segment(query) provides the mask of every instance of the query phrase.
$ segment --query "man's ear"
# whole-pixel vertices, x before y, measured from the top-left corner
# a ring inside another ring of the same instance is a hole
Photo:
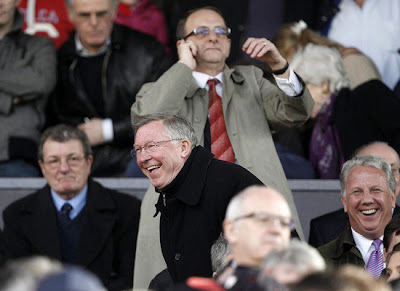
[[[342,195],[341,200],[341,201],[344,207],[344,212],[347,213],[347,209],[346,200]]]
[[[38,159],[38,163],[40,167],[43,177],[44,175],[44,165],[43,161],[39,160]]]
[[[224,236],[229,243],[229,244],[234,245],[237,240],[237,229],[235,224],[232,220],[226,219],[223,222],[223,230]]]
[[[191,142],[189,140],[185,139],[184,138],[181,142],[181,156],[185,158],[189,156],[191,152]]]

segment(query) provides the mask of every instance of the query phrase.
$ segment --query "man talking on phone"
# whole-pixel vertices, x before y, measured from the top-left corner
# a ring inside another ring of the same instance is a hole
[[[138,122],[143,116],[156,112],[167,112],[180,115],[189,120],[193,126],[199,143],[212,152],[215,158],[237,163],[251,172],[265,184],[274,188],[283,193],[290,206],[299,236],[303,238],[302,232],[293,198],[273,143],[270,131],[299,126],[309,118],[313,104],[311,96],[300,79],[289,66],[288,62],[281,56],[274,44],[265,38],[248,38],[241,49],[251,58],[266,63],[271,67],[277,86],[264,78],[261,70],[253,66],[238,66],[230,69],[225,62],[229,55],[231,42],[229,38],[230,30],[220,12],[215,7],[204,7],[189,11],[177,25],[177,49],[179,60],[154,83],[148,83],[142,86],[131,109],[132,122]],[[151,216],[157,195],[152,195],[148,192],[143,200],[141,223],[146,225],[145,230],[150,231],[148,224],[156,221]],[[148,233],[143,243],[154,257],[154,246],[148,243]],[[138,247],[141,248],[141,235],[139,229]]]

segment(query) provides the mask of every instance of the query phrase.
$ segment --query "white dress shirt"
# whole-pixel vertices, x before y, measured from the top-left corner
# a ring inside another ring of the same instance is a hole
[[[400,79],[400,54],[398,50],[400,49],[400,0],[365,0],[362,9],[357,5],[354,0],[342,0],[339,6],[340,11],[333,18],[329,32],[328,37],[346,46],[355,47],[359,49],[374,61],[381,75],[383,82],[392,90]]]
[[[366,266],[368,262],[369,258],[371,254],[375,249],[374,245],[372,244],[373,240],[368,239],[363,236],[355,231],[353,230],[355,229],[351,228],[352,233],[355,243],[357,247],[360,251]],[[383,254],[383,243],[381,243],[380,248],[381,253]],[[379,238],[383,241],[383,235]],[[384,268],[386,267],[384,263]]]

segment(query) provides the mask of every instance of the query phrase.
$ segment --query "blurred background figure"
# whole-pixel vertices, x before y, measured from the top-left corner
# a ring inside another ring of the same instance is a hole
[[[307,44],[312,43],[337,49],[339,51],[343,65],[350,82],[350,88],[353,89],[363,83],[373,79],[380,79],[380,75],[373,61],[358,50],[354,48],[344,46],[339,43],[329,39],[310,29],[304,21],[300,20],[299,22],[295,22],[284,24],[278,31],[273,41],[282,55],[290,62],[296,52],[305,48]]]
[[[101,283],[99,279],[92,273],[80,267],[76,266],[68,266],[60,272],[51,274],[47,276],[40,281],[38,285],[37,291],[98,291],[106,291],[105,287]]]
[[[73,25],[69,20],[67,10],[63,0],[21,0],[18,6],[18,9],[21,13],[25,21],[23,29],[27,34],[44,36],[51,39],[57,49],[67,40],[74,29]]]
[[[349,81],[343,66],[339,52],[335,49],[320,45],[308,44],[302,51],[298,51],[294,56],[291,65],[304,80],[314,100],[315,104],[311,116],[316,122],[310,129],[309,150],[310,161],[316,169],[320,178],[334,179],[338,178],[340,167],[344,161],[349,159],[354,151],[360,146],[376,140],[385,141],[399,153],[400,149],[400,121],[398,121],[398,113],[400,109],[400,99],[386,86],[380,80],[371,80],[360,85],[353,90],[349,90]]]
[[[22,29],[24,22],[22,16],[16,8],[20,0],[1,0],[0,5],[0,121],[1,126],[0,133],[0,177],[27,177],[40,176],[40,171],[37,164],[36,154],[40,135],[45,123],[45,106],[48,96],[55,86],[56,80],[56,55],[54,47],[50,40],[40,37],[25,34]]]
[[[6,263],[0,270],[0,291],[35,291],[39,281],[43,278],[47,276],[61,271],[63,267],[58,261],[49,259],[50,258],[39,256],[32,256],[34,257],[13,260]],[[58,288],[53,290],[59,290]]]
[[[168,46],[169,37],[167,24],[165,16],[158,6],[154,4],[149,0],[121,0],[119,4],[116,17],[114,22],[124,25],[141,32],[151,35],[164,45],[169,54],[170,50]]]
[[[388,277],[387,281],[390,282],[400,278],[400,244],[396,244],[393,248],[391,252],[387,255],[386,262],[386,274]]]
[[[278,282],[287,286],[290,286],[300,281],[304,277],[312,273],[325,271],[326,265],[324,260],[317,250],[306,243],[298,240],[291,240],[288,246],[279,250],[272,250],[266,257],[262,263],[260,273],[257,280],[263,285],[263,281],[267,275],[269,280],[270,275]]]

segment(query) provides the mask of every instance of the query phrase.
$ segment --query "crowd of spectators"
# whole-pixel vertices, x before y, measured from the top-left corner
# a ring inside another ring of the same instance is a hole
[[[44,177],[48,185],[35,193],[9,205],[3,213],[4,231],[0,231],[0,290],[127,290],[131,287],[164,290],[400,290],[400,217],[396,201],[400,188],[400,124],[397,117],[400,107],[400,3],[396,0],[306,0],[300,8],[297,0],[240,1],[196,0],[0,0],[0,177]],[[286,179],[340,179],[342,209],[316,218],[311,222],[310,245],[305,242],[296,206]],[[91,177],[148,177],[151,184],[142,202],[99,185]]]

